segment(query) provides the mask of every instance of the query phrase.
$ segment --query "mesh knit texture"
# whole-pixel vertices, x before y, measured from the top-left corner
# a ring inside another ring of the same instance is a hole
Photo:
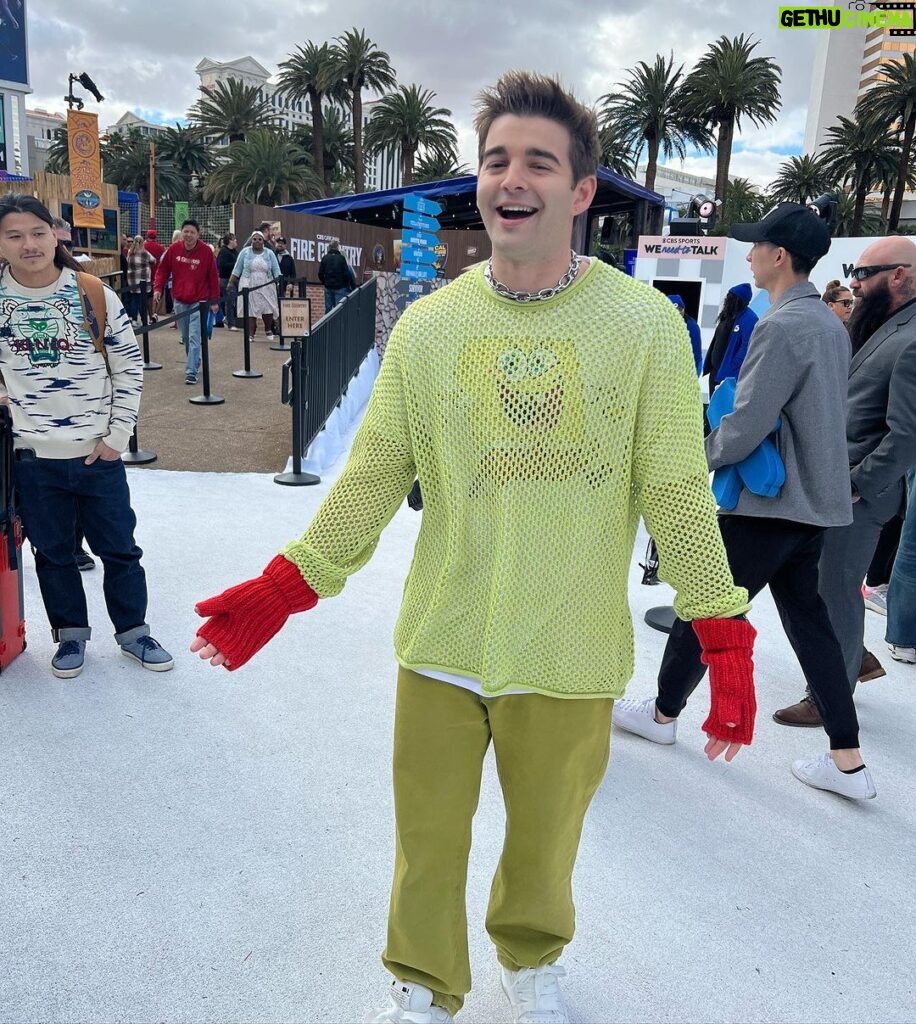
[[[512,685],[566,697],[620,697],[633,668],[633,634],[627,599],[628,572],[640,513],[658,544],[663,577],[676,589],[675,611],[685,619],[736,615],[748,609],[747,592],[733,585],[716,519],[703,446],[699,390],[687,333],[680,315],[661,293],[595,260],[573,286],[548,301],[523,304],[495,295],[477,265],[451,284],[410,306],[396,326],[347,465],[302,538],[283,549],[321,599],[333,596],[372,555],[380,535],[419,476],[424,502],[422,523],[395,633],[395,654],[403,667],[473,675],[490,694]]]

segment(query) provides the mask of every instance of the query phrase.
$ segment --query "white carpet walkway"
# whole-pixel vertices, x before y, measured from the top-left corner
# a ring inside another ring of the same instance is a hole
[[[0,1022],[165,1022],[351,1022],[383,1002],[388,978],[380,964],[393,848],[389,769],[394,675],[391,633],[420,516],[404,507],[383,537],[376,556],[339,597],[296,619],[249,666],[233,674],[211,669],[186,652],[196,626],[193,603],[258,571],[286,539],[299,534],[329,487],[277,487],[269,476],[138,472],[130,475],[150,586],[152,631],[177,657],[173,673],[145,673],[119,655],[103,608],[100,570],[84,575],[95,633],[81,678],[54,680],[47,665],[53,650],[29,557],[25,560],[29,648],[0,679]],[[709,694],[705,684],[683,716],[678,746],[661,748],[615,733],[610,768],[587,821],[577,873],[578,933],[565,958],[570,1005],[581,1022],[906,1022],[916,1020],[913,717],[916,668],[891,662],[882,642],[884,619],[868,613],[868,642],[887,667],[888,677],[859,688],[864,751],[876,777],[879,799],[861,806],[804,787],[789,775],[790,760],[826,748],[822,732],[779,727],[769,713],[801,696],[800,674],[768,597],[762,597],[751,616],[758,629],[759,738],[730,765],[705,761],[701,729]],[[469,885],[470,936],[476,985],[459,1020],[474,1024],[509,1020],[483,923],[486,895],[502,837],[502,810],[491,762],[478,816]],[[665,638],[642,625],[643,610],[668,598],[667,587],[641,588],[635,558],[629,589],[637,625],[638,665],[629,695],[649,696]]]

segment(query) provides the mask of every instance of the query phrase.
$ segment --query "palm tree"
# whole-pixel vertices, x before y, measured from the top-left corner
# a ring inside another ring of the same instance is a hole
[[[325,162],[324,153],[324,97],[339,103],[345,102],[347,93],[345,84],[337,71],[331,48],[327,43],[318,45],[310,41],[303,45],[298,46],[296,51],[279,65],[278,87],[290,97],[308,102],[312,120],[312,166],[317,169],[324,182],[326,194],[328,189],[328,182],[324,175]]]
[[[717,151],[716,196],[724,201],[727,195],[729,169],[735,132],[741,130],[741,118],[745,117],[758,127],[773,123],[781,103],[779,92],[782,71],[771,58],[750,56],[758,44],[742,34],[735,38],[722,37],[711,45],[684,82],[682,98],[685,113],[712,128],[718,128],[716,146]]]
[[[210,173],[203,188],[204,199],[208,202],[223,200],[231,202],[245,202],[270,206],[302,200],[319,198],[324,194],[323,183],[311,167],[308,155],[289,133],[267,129],[254,129],[246,139],[230,147],[226,160]]]
[[[788,202],[802,204],[835,187],[837,178],[822,158],[806,155],[792,157],[780,165],[777,176],[767,190],[775,203]]]
[[[131,128],[125,133],[114,133],[109,136],[103,155],[104,179],[122,190],[136,192],[144,196],[149,194],[150,137],[142,136],[137,128]],[[164,200],[186,200],[188,196],[188,180],[170,160],[160,158],[157,152],[155,164],[155,176],[156,196]]]
[[[212,86],[200,86],[201,96],[187,113],[192,130],[200,136],[209,138],[215,141],[226,137],[231,144],[244,140],[249,132],[275,124],[277,120],[269,100],[263,98],[256,86],[246,84],[239,80],[232,78],[215,82]]]
[[[642,60],[628,73],[629,77],[617,90],[601,97],[603,126],[626,143],[627,149],[633,152],[637,162],[644,146],[647,151],[646,188],[654,190],[659,153],[670,159],[675,153],[682,159],[686,158],[688,146],[695,145],[708,150],[713,140],[711,134],[699,121],[685,117],[681,103],[683,64],[675,70],[672,55],[666,60],[660,53],[651,67]]]
[[[49,173],[65,175],[69,175],[69,154],[68,131],[67,126],[62,126],[54,130],[51,147],[49,147],[46,168]]]
[[[821,158],[836,180],[849,186],[854,198],[854,209],[847,233],[851,236],[862,235],[867,193],[876,185],[896,179],[899,151],[884,125],[861,119],[851,119],[840,116],[837,124],[827,130],[825,144],[821,151]]]
[[[352,181],[355,164],[354,155],[353,136],[345,114],[338,107],[326,106],[323,113],[324,142],[323,147],[323,180],[329,187],[329,194],[336,195],[343,194],[340,187],[347,183],[347,191],[352,190]],[[313,142],[313,128],[309,125],[298,125],[294,130],[293,139],[311,155],[314,151]]]
[[[862,210],[858,210],[858,203],[856,193],[840,191],[837,195],[838,201],[835,226],[833,232],[834,237],[848,237],[864,235],[869,236],[881,234],[883,229],[880,207],[874,203],[865,203]]]
[[[757,187],[746,178],[736,177],[730,181],[727,196],[718,213],[714,234],[724,235],[731,223],[753,222],[761,219],[766,212],[767,200]]]
[[[870,88],[858,103],[856,110],[857,118],[868,120],[888,128],[893,126],[900,136],[900,153],[893,199],[887,226],[889,232],[896,230],[899,222],[904,194],[913,154],[913,143],[916,132],[916,53],[903,53],[901,59],[887,62],[881,65],[878,72],[882,80]]]
[[[402,85],[394,92],[382,98],[375,107],[365,133],[365,149],[372,154],[386,150],[401,150],[402,184],[409,185],[413,183],[414,163],[418,148],[422,147],[427,154],[439,158],[455,158],[457,151],[457,133],[451,118],[453,113],[445,108],[432,106],[436,93],[416,85]]]
[[[202,181],[212,170],[216,163],[205,141],[191,129],[177,124],[174,128],[169,127],[155,139],[157,160],[162,159],[173,165],[175,169],[186,180],[189,194],[192,180],[196,178]]]
[[[357,193],[364,192],[365,174],[363,148],[362,103],[362,90],[368,88],[378,92],[394,87],[396,83],[395,73],[388,54],[377,47],[375,43],[368,39],[363,31],[353,28],[337,38],[332,49],[332,60],[336,75],[345,82],[349,92],[355,155],[355,187]]]
[[[621,135],[616,122],[606,122],[601,125],[599,130],[600,162],[602,166],[624,177],[635,180],[635,163],[629,142]]]
[[[417,157],[413,178],[415,184],[427,182],[432,182],[471,175],[473,171],[465,164],[458,164],[456,155],[440,156],[424,152],[420,152]]]

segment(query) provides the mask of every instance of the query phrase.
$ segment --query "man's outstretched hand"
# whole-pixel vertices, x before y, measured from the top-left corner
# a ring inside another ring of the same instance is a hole
[[[211,665],[218,667],[224,664],[227,669],[231,669],[231,665],[227,663],[226,656],[219,651],[213,644],[207,642],[202,636],[197,635],[190,646],[191,653],[199,653],[200,660],[209,660]]]
[[[319,598],[302,576],[297,566],[279,554],[268,565],[261,576],[230,588],[218,595],[198,603],[195,608],[198,614],[210,617],[200,628],[191,646],[192,651],[215,666],[223,665],[229,672],[241,667],[282,628],[290,614],[312,608]]]

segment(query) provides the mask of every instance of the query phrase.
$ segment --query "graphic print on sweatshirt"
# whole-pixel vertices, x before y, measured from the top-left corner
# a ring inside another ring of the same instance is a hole
[[[76,442],[105,435],[110,421],[119,419],[118,405],[138,394],[142,387],[142,371],[137,373],[136,380],[121,381],[112,397],[112,385],[104,360],[83,325],[82,309],[74,275],[64,275],[54,292],[25,296],[12,293],[5,280],[0,285],[0,368],[11,402],[20,414],[14,414],[14,431],[17,437],[54,436]],[[104,344],[115,366],[121,353],[136,349],[136,343],[125,312],[120,308],[112,331],[112,307],[96,313],[105,325]]]

